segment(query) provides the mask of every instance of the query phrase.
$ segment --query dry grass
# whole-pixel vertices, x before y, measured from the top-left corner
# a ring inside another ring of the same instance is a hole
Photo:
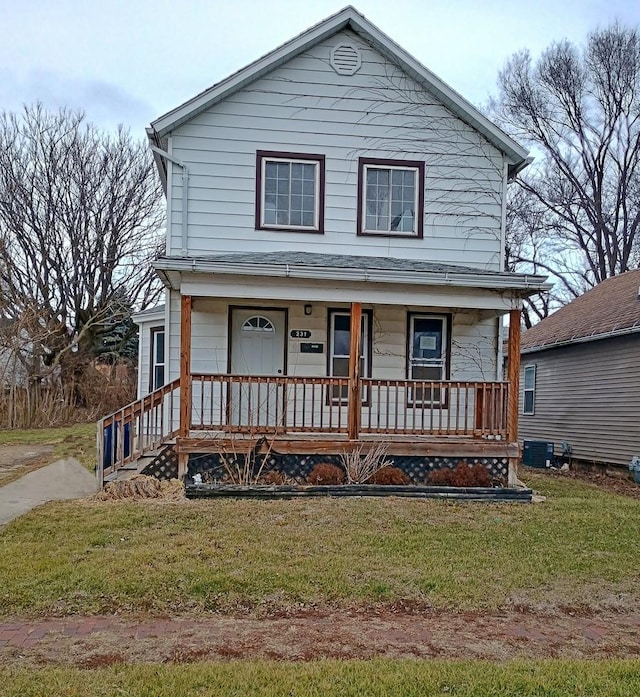
[[[178,501],[184,499],[185,495],[184,483],[177,479],[166,480],[162,481],[153,477],[137,474],[128,479],[109,483],[92,498],[97,501],[133,500],[137,501],[149,499],[162,499],[168,501]]]
[[[504,607],[567,606],[599,608],[628,603],[637,590],[640,511],[634,499],[610,494],[587,484],[535,475],[530,482],[548,497],[545,504],[459,504],[428,500],[378,499],[214,500],[176,503],[128,501],[48,504],[7,525],[0,536],[0,614],[27,615],[150,611],[156,613],[219,611],[249,611],[266,614],[317,605],[348,606],[405,603],[453,609],[498,609]]]

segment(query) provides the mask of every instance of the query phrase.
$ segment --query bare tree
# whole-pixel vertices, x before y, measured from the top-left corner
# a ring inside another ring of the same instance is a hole
[[[640,255],[640,31],[615,24],[590,34],[583,50],[566,41],[551,45],[534,65],[527,50],[514,54],[499,76],[500,94],[492,105],[493,115],[514,138],[530,146],[537,161],[519,177],[510,202],[507,261],[511,268],[547,271],[557,280],[555,302],[564,302],[605,279],[639,266]],[[539,304],[534,310],[542,317],[550,309]]]
[[[65,372],[101,353],[102,336],[131,314],[132,309],[146,307],[160,292],[149,262],[160,252],[160,231],[163,221],[162,195],[145,144],[134,142],[127,131],[121,128],[114,134],[102,132],[86,122],[83,115],[63,109],[53,114],[38,104],[24,109],[21,114],[5,113],[0,114],[0,314],[23,328],[20,318],[31,317],[31,339],[38,338],[44,365]]]

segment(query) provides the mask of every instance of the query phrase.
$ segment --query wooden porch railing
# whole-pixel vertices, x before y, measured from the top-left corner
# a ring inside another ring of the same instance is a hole
[[[448,381],[387,380],[361,378],[363,397],[361,427],[362,433],[432,435],[453,435],[487,437],[505,437],[507,426],[507,404],[508,384],[504,382],[470,382]]]
[[[347,433],[348,379],[335,377],[256,376],[234,375],[192,374],[193,407],[191,429],[196,430],[221,430],[227,432],[248,432],[285,430],[290,433]]]
[[[181,390],[179,378],[99,421],[97,434],[98,458],[96,472],[99,484],[103,484],[104,478],[179,434],[181,393],[192,394],[190,430],[235,433],[339,434],[349,437],[349,415],[350,379],[344,377],[253,376],[218,374],[192,374],[188,390]],[[360,409],[358,434],[486,437],[506,440],[508,416],[508,382],[486,382],[391,380],[359,378]]]
[[[333,377],[261,376],[193,374],[191,378],[193,399],[191,429],[231,433],[254,432],[319,433],[349,433],[348,413],[349,379]],[[390,380],[360,378],[361,407],[358,433],[371,434],[447,435],[507,438],[508,382],[485,382]]]
[[[97,426],[97,458],[96,475],[99,486],[103,485],[105,477],[153,450],[177,434],[179,423],[180,381],[177,379],[100,420]]]

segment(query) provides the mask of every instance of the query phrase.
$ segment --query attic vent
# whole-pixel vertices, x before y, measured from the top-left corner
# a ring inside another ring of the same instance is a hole
[[[342,44],[332,48],[330,62],[335,72],[341,75],[354,75],[360,68],[362,63],[360,50],[352,45]]]

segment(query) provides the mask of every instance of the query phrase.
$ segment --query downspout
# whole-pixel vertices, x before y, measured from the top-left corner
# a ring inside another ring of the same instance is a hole
[[[177,165],[182,168],[182,218],[181,222],[182,256],[188,256],[188,251],[187,239],[188,231],[188,190],[189,174],[187,166],[183,162],[156,146],[150,145],[152,151],[161,157]]]

